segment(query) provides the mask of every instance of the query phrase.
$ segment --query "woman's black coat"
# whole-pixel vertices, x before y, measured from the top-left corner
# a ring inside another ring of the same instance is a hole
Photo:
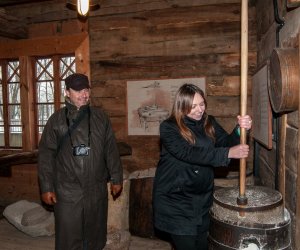
[[[204,133],[204,123],[203,118],[200,122],[187,117],[183,120],[187,126],[194,134],[197,142],[193,145],[186,141],[180,134],[177,124],[173,119],[169,119],[161,123],[160,127],[161,153],[154,181],[153,197],[154,219],[154,223],[156,228],[163,231],[178,235],[197,235],[199,231],[201,232],[208,230],[209,222],[208,213],[212,203],[212,196],[214,184],[214,176],[213,167],[226,166],[231,162],[228,158],[229,147],[239,144],[239,136],[235,128],[230,135],[220,126],[212,116],[208,116],[215,130],[215,142]]]

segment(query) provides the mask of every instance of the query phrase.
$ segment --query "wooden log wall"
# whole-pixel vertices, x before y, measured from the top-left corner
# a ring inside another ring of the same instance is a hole
[[[116,15],[99,16],[91,17],[89,21],[91,68],[91,74],[93,90],[93,103],[103,107],[111,116],[117,136],[133,147],[133,160],[131,170],[155,167],[158,161],[159,147],[159,138],[155,136],[127,136],[126,83],[129,80],[164,79],[173,78],[198,77],[207,76],[208,112],[216,116],[228,131],[234,126],[235,118],[239,111],[239,97],[240,91],[239,87],[240,63],[240,4],[236,3],[226,4],[222,3],[205,5],[200,0],[198,6],[193,2],[189,7],[185,0],[180,3],[185,2],[186,7],[169,6],[163,9],[155,9],[123,13]],[[254,8],[250,8],[249,56],[250,74],[256,67],[256,47],[255,14]],[[251,113],[251,98],[249,98],[249,109]],[[251,77],[249,82],[251,94]]]
[[[278,175],[278,190],[282,193],[286,207],[291,215],[292,223],[292,228],[291,232],[292,236],[292,249],[300,249],[300,244],[299,240],[300,234],[300,223],[299,219],[300,211],[300,197],[299,188],[300,184],[299,173],[300,168],[299,161],[299,117],[299,109],[293,112],[278,114],[280,125],[278,129],[279,142],[273,141],[273,148],[269,150],[259,145],[257,151],[257,163],[259,167],[259,172],[263,186],[264,185],[275,189],[275,180]],[[262,66],[269,58],[274,48],[276,48],[276,30],[278,25],[275,21],[273,4],[273,0],[266,0],[262,1],[257,1],[256,7],[258,28],[257,27],[258,47],[258,67]],[[279,36],[279,48],[295,48],[299,46],[299,36],[300,26],[299,22],[300,14],[300,8],[287,8],[286,1],[278,0],[278,9],[279,17],[286,22],[278,34]],[[278,146],[280,153],[276,162],[276,149]]]
[[[132,156],[123,158],[124,166],[129,172],[156,167],[159,157],[159,136],[128,136],[127,123],[126,83],[130,80],[165,79],[196,77],[206,77],[206,81],[208,100],[208,112],[217,118],[227,131],[231,131],[236,121],[236,117],[239,113],[240,101],[240,0],[194,0],[190,1],[182,0],[167,1],[161,0],[154,1],[150,0],[137,1],[129,0],[102,0],[101,9],[91,13],[87,21],[76,27],[89,32],[90,50],[90,72],[92,84],[92,105],[101,106],[109,114],[118,140],[126,142],[132,147]],[[77,14],[65,8],[65,1],[57,0],[31,4],[26,4],[6,8],[7,13],[25,21],[28,25],[28,37],[46,37],[72,33],[72,20],[77,18]],[[256,15],[254,6],[249,6],[249,95],[251,95],[251,78],[256,68]],[[248,114],[252,112],[251,96],[248,97]]]
[[[5,206],[14,202],[21,200],[27,200],[36,202],[40,202],[40,195],[37,177],[36,164],[25,164],[23,165],[13,166],[11,169],[11,177],[0,177],[0,205]]]

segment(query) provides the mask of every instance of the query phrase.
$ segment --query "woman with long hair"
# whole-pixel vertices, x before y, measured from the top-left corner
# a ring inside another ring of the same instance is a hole
[[[252,121],[249,115],[242,116],[238,116],[238,124],[229,135],[218,123],[213,116],[206,114],[207,104],[204,93],[200,88],[192,84],[183,84],[176,93],[171,116],[160,124],[161,153],[154,180],[153,198],[154,220],[155,228],[160,231],[168,233],[176,250],[204,250],[208,249],[207,237],[209,226],[209,210],[213,201],[214,175],[214,167],[228,166],[231,159],[238,159],[248,157],[249,151],[249,146],[245,144],[240,144],[240,140],[239,131],[240,127],[250,130]]]

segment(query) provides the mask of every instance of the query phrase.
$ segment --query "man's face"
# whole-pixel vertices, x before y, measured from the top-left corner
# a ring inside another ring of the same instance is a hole
[[[67,97],[69,97],[70,100],[72,104],[73,104],[78,108],[79,108],[84,105],[88,104],[90,97],[90,89],[86,88],[79,91],[74,90],[70,88],[69,90],[65,90],[65,93]]]

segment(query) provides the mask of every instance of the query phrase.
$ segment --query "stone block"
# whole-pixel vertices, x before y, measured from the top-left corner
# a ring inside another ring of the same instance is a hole
[[[28,235],[33,237],[42,236],[50,236],[55,234],[55,227],[54,216],[53,212],[50,212],[44,209],[40,204],[23,200],[14,203],[6,207],[3,212],[3,216],[13,225],[18,229]]]
[[[131,235],[130,235],[129,231],[123,230],[118,230],[120,231],[116,231],[109,233],[108,232],[106,245],[104,249],[105,250],[128,250],[129,248]]]
[[[109,233],[112,232],[121,230],[128,230],[129,228],[129,224],[128,220],[129,214],[129,196],[130,182],[128,178],[128,174],[125,170],[124,172],[123,181],[123,189],[121,194],[118,198],[114,199],[110,193],[110,183],[108,183],[108,216],[107,229]]]

